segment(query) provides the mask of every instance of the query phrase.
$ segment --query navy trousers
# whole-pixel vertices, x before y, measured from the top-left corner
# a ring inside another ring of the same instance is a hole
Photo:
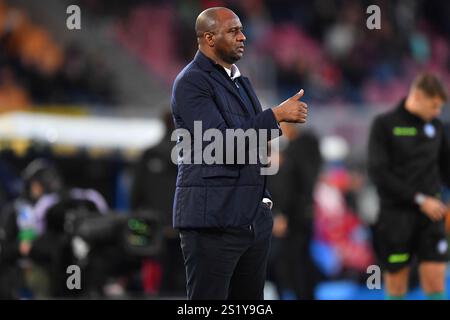
[[[231,228],[180,229],[180,237],[186,272],[187,286],[187,299],[192,300],[263,300],[264,285],[266,278],[266,273],[273,223],[272,211],[264,204],[260,204],[254,223],[246,226]]]

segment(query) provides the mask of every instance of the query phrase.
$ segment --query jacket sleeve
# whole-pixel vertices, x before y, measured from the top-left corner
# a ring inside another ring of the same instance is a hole
[[[391,160],[388,147],[388,132],[381,118],[377,117],[372,125],[369,138],[368,157],[368,166],[369,176],[379,190],[383,190],[383,193],[389,193],[396,197],[405,201],[413,202],[416,191],[396,176],[393,173],[390,168]]]
[[[268,130],[269,135],[271,129],[276,129],[281,134],[279,127],[272,110],[268,109],[247,120],[241,125],[237,127],[227,124],[218,107],[214,99],[214,93],[210,85],[201,72],[191,72],[175,82],[173,90],[172,101],[172,110],[175,117],[181,119],[185,127],[191,134],[194,133],[194,121],[201,121],[202,125],[202,135],[205,130],[214,128],[219,130],[222,134],[224,147],[233,142],[227,140],[226,129],[241,129],[245,131],[252,128],[257,130],[262,129]],[[234,145],[234,154],[248,151],[247,145]]]
[[[439,159],[439,161],[441,176],[442,183],[444,184],[448,187],[450,187],[450,143],[448,133],[444,132],[441,144]]]

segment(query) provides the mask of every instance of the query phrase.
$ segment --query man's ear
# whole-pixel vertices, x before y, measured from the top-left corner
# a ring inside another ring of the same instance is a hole
[[[205,32],[204,36],[205,38],[205,40],[208,46],[213,47],[214,47],[214,42],[215,44],[214,38],[214,34],[210,32]]]

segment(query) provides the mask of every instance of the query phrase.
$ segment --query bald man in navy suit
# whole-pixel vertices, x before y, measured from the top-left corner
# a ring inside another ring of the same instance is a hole
[[[262,299],[273,223],[271,195],[266,188],[266,176],[261,174],[262,163],[227,164],[185,163],[179,160],[173,214],[173,226],[179,230],[186,271],[188,299]],[[226,8],[217,7],[205,10],[198,17],[195,25],[199,49],[193,60],[180,73],[174,82],[171,106],[176,129],[184,129],[193,134],[195,121],[201,121],[203,132],[208,129],[217,129],[225,136],[226,129],[263,130],[278,133],[269,139],[281,134],[279,122],[305,123],[307,115],[307,105],[299,99],[304,95],[302,90],[276,107],[263,110],[259,101],[248,79],[242,75],[235,63],[243,56],[245,37],[240,19],[234,12]],[[233,151],[242,152],[242,146],[237,146]]]

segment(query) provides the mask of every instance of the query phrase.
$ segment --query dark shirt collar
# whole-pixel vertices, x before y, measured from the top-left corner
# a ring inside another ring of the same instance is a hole
[[[404,98],[399,104],[397,108],[405,117],[413,121],[414,121],[421,123],[425,123],[425,121],[423,119],[407,110],[406,107],[406,98]]]

